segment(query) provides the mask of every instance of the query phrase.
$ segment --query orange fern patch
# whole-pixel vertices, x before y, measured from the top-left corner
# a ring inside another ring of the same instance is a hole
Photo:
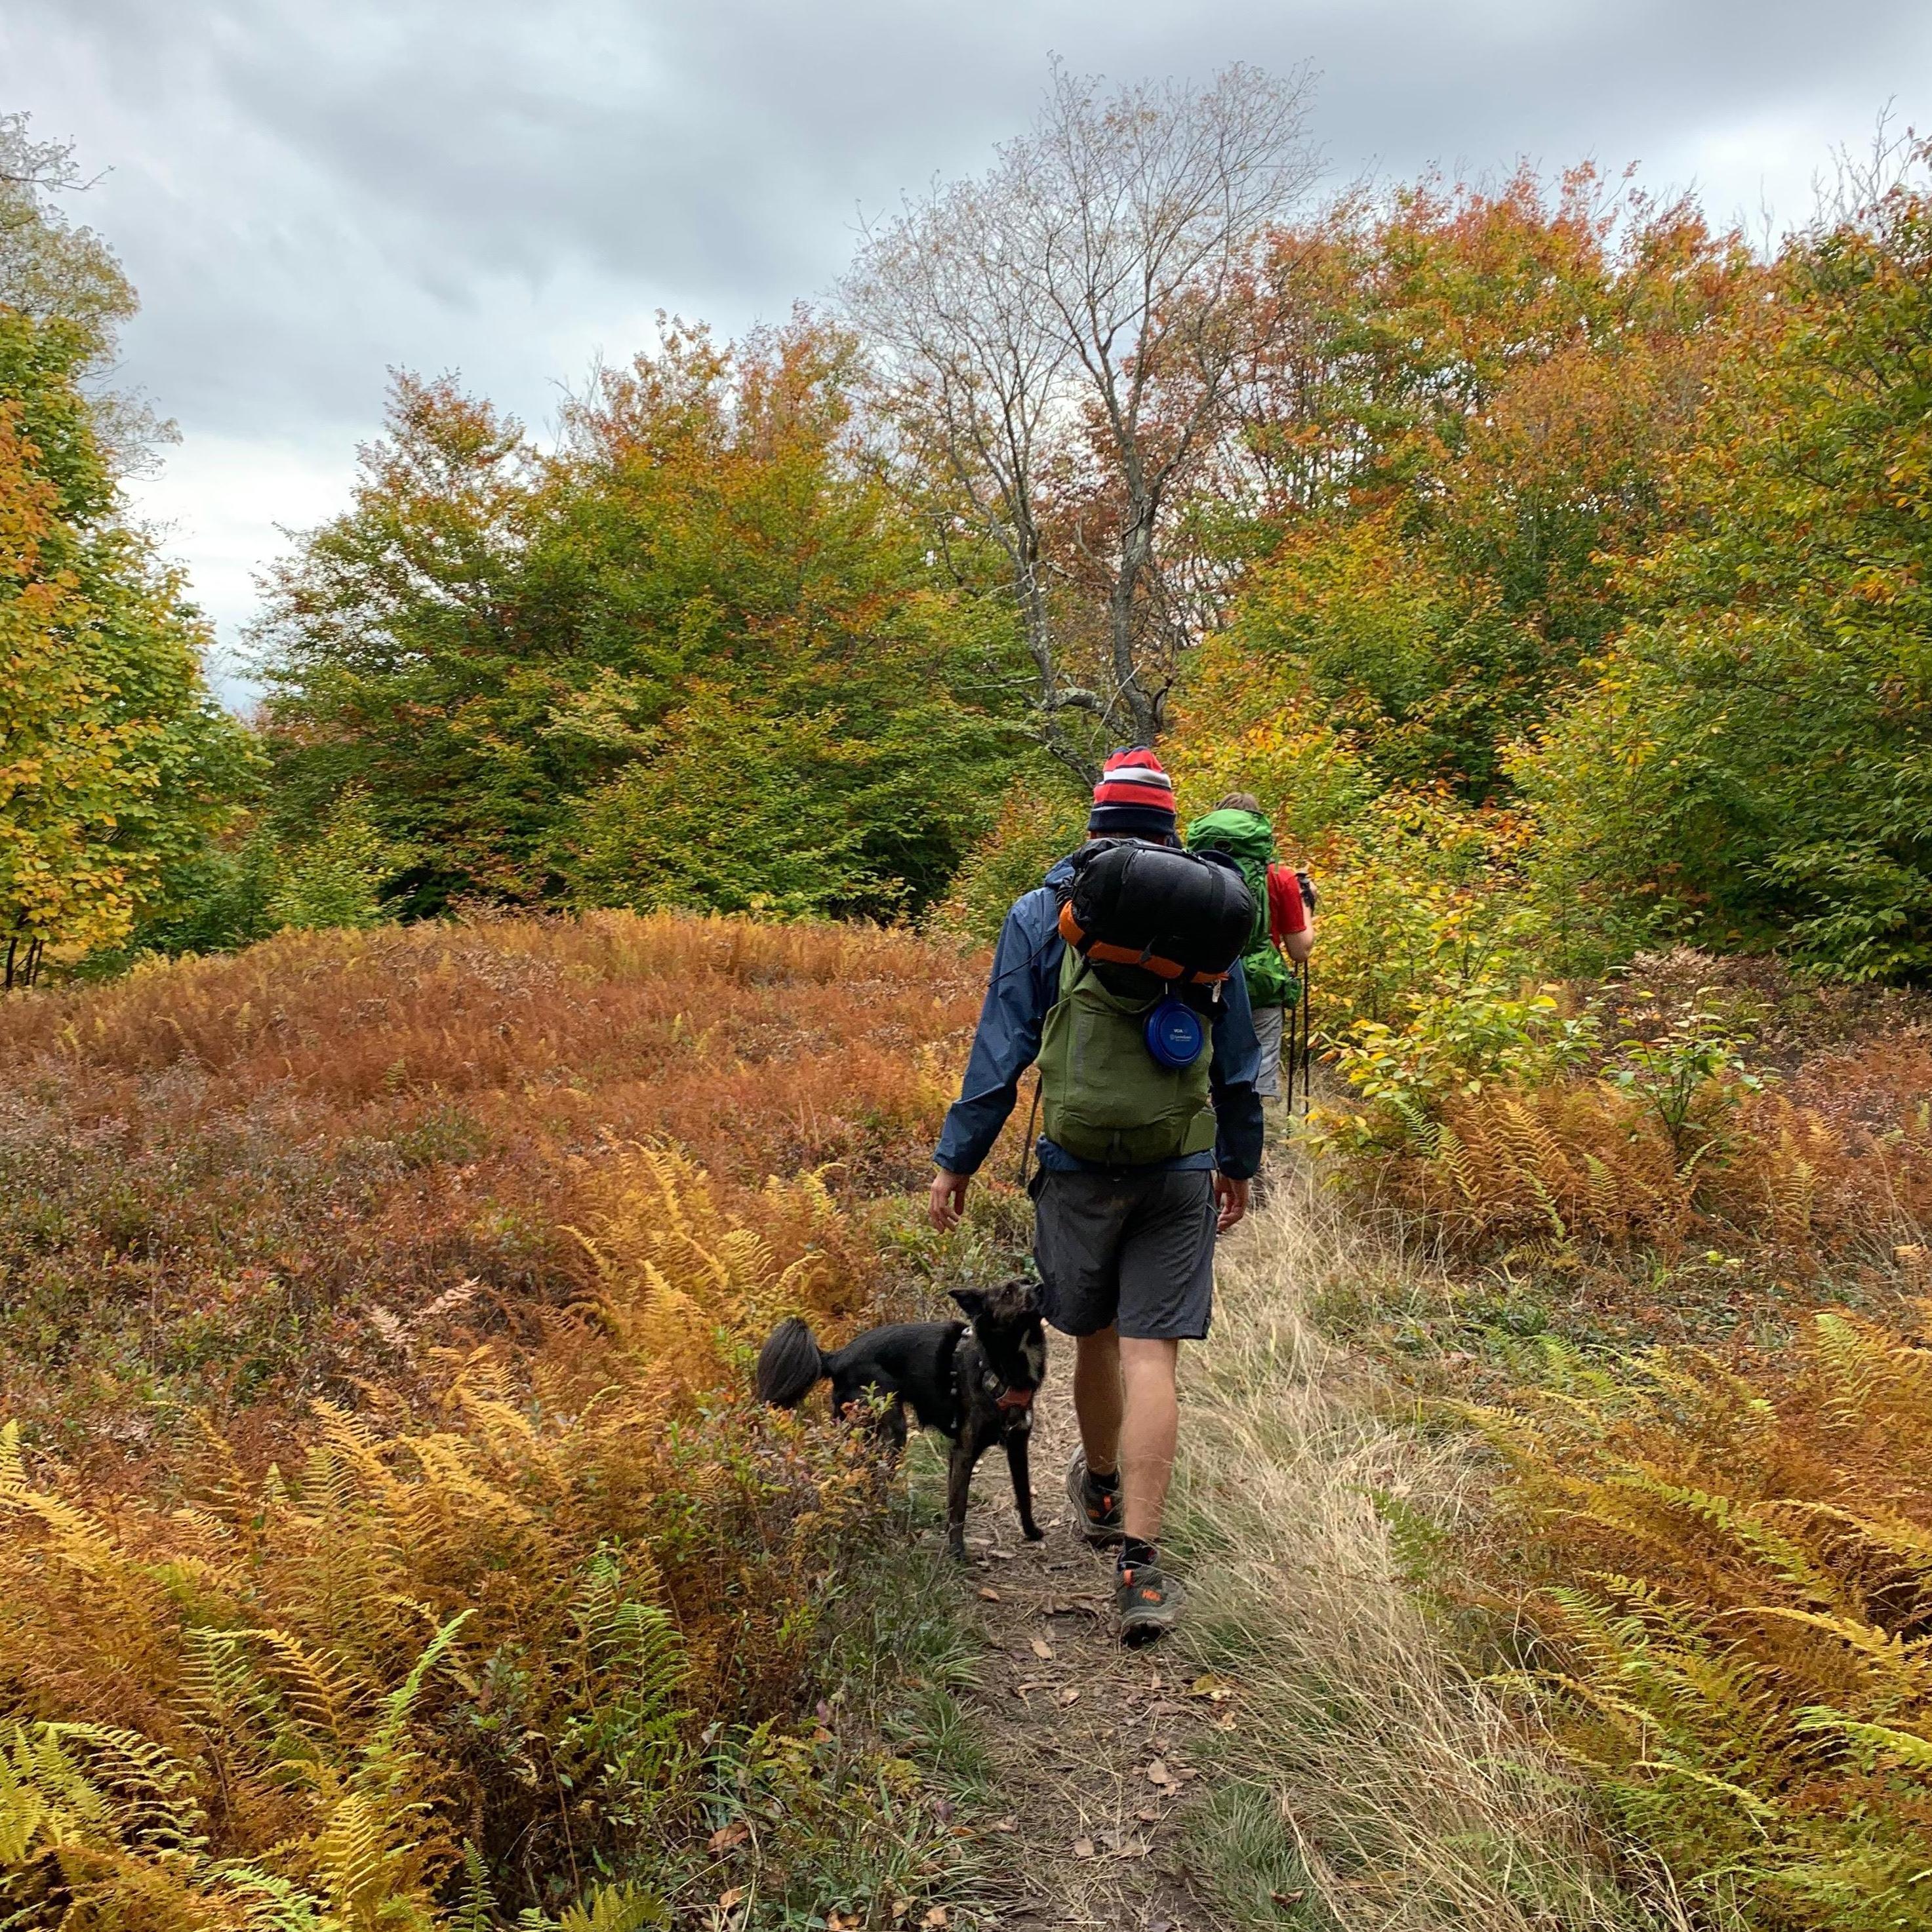
[[[1932,1884],[1922,1853],[1932,1822],[1932,1494],[1922,1450],[1932,1424],[1932,1352],[1839,1311],[1814,1317],[1793,1363],[1729,1370],[1702,1356],[1659,1354],[1612,1376],[1574,1360],[1554,1385],[1480,1417],[1508,1470],[1501,1505],[1474,1556],[1509,1628],[1540,1630],[1516,1678],[1558,1715],[1559,1741],[1586,1766],[1625,1826],[1670,1864],[1685,1895],[1750,1925],[1864,1932],[1932,1923]]]
[[[0,1009],[1,1413],[11,1414],[0,1456],[0,1916],[10,1923],[190,1928],[485,1925],[592,1898],[598,1875],[658,1869],[705,1842],[706,1740],[736,1735],[757,1780],[813,1660],[828,1580],[860,1544],[881,1476],[862,1436],[758,1408],[746,1394],[752,1350],[772,1321],[797,1310],[836,1334],[903,1300],[878,1235],[883,1198],[922,1172],[977,998],[973,964],[955,952],[878,931],[616,916],[284,938],[236,958],[184,962],[96,990],[15,1000]],[[598,1927],[661,1923],[654,1901],[618,1886],[602,1893]]]

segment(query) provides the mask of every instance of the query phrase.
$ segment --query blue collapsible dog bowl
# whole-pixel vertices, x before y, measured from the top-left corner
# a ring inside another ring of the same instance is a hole
[[[1182,1000],[1171,997],[1160,1002],[1148,1015],[1145,1024],[1145,1040],[1149,1052],[1157,1064],[1169,1070],[1180,1070],[1191,1066],[1198,1056],[1204,1042],[1205,1034],[1202,1017]]]

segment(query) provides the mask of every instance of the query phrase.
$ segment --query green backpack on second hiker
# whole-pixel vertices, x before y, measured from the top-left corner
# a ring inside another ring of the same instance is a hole
[[[1299,994],[1299,982],[1270,939],[1268,868],[1276,857],[1275,835],[1265,817],[1240,808],[1211,812],[1189,826],[1186,843],[1190,851],[1211,850],[1225,853],[1237,863],[1256,904],[1255,925],[1249,945],[1241,956],[1251,1006],[1292,1005]]]

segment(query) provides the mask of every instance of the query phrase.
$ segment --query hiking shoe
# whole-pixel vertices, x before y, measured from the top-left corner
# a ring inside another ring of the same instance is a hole
[[[1118,1474],[1111,1487],[1090,1492],[1084,1450],[1076,1450],[1068,1467],[1066,1488],[1073,1509],[1075,1524],[1089,1546],[1100,1546],[1120,1543],[1123,1533]]]
[[[1121,1567],[1117,1570],[1116,1600],[1120,1623],[1120,1640],[1126,1646],[1137,1648],[1156,1640],[1172,1629],[1179,1619],[1184,1595],[1178,1580],[1166,1578],[1156,1563]]]

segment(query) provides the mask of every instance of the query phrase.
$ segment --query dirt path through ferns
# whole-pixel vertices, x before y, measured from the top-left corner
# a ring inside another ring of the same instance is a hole
[[[1030,1545],[1019,1537],[1004,1457],[986,1457],[977,1474],[968,1527],[969,1582],[986,1630],[986,1655],[976,1695],[983,1742],[996,1767],[1002,1813],[994,1829],[994,1905],[1006,1925],[1106,1928],[1106,1932],[1217,1932],[1225,1924],[1190,1885],[1181,1838],[1200,1776],[1190,1748],[1204,1726],[1232,1720],[1168,1646],[1126,1651],[1114,1634],[1112,1552],[1090,1552],[1075,1532],[1064,1474],[1077,1441],[1070,1399],[1071,1345],[1057,1340],[1032,1441],[1037,1515],[1046,1540]]]
[[[1075,1436],[1069,1388],[1072,1349],[1056,1342],[1034,1438],[1040,1544],[1020,1540],[1002,1459],[982,1465],[968,1531],[973,1562],[963,1586],[986,1634],[976,1699],[998,1792],[990,1903],[1004,1926],[1106,1928],[1106,1932],[1682,1932],[1670,1903],[1628,1896],[1600,1862],[1600,1840],[1574,1782],[1460,1660],[1409,1587],[1390,1510],[1452,1525],[1479,1506],[1481,1480],[1470,1445],[1452,1434],[1414,1430],[1374,1366],[1323,1336],[1305,1312],[1318,1297],[1378,1292],[1400,1302],[1433,1291],[1417,1262],[1360,1223],[1298,1163],[1282,1160],[1271,1201],[1226,1246],[1218,1267],[1214,1336],[1184,1361],[1181,1453],[1168,1526],[1192,1595],[1182,1630],[1152,1649],[1125,1652],[1113,1636],[1111,1560],[1078,1541],[1062,1486]]]

